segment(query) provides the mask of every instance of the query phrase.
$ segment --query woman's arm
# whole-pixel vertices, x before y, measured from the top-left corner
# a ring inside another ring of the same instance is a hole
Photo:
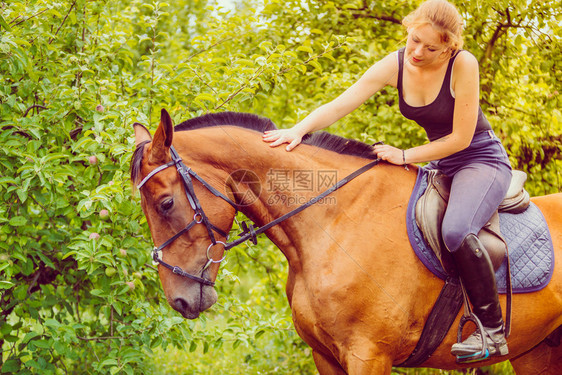
[[[323,129],[329,126],[354,110],[362,104],[374,94],[388,84],[396,86],[398,67],[396,52],[387,56],[372,66],[363,74],[361,78],[357,81],[338,97],[330,102],[319,107],[312,112],[304,119],[289,129],[282,129],[265,132],[263,138],[264,141],[269,142],[272,148],[284,143],[290,143],[286,148],[288,152],[299,144],[303,136],[307,133]]]
[[[426,162],[443,158],[460,151],[469,146],[472,140],[477,123],[479,100],[479,79],[478,62],[473,55],[465,51],[458,55],[454,65],[452,86],[455,93],[455,102],[452,133],[429,143],[403,151],[388,145],[375,146],[375,151],[379,157],[391,163],[400,165],[406,163],[413,163]]]

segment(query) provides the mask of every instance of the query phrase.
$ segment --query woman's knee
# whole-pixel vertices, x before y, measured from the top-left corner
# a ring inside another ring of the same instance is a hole
[[[453,224],[455,223],[450,224],[446,221],[443,221],[442,230],[442,237],[445,244],[449,251],[454,252],[459,248],[461,244],[464,239],[470,232],[466,226],[458,225]]]

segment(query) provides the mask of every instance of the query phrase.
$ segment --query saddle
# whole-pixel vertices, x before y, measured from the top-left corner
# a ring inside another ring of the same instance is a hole
[[[437,170],[426,170],[427,178],[427,187],[415,205],[415,221],[426,242],[433,251],[448,275],[443,288],[428,317],[419,340],[415,348],[408,358],[397,366],[402,367],[417,367],[429,358],[445,337],[463,303],[463,294],[451,254],[444,244],[441,234],[441,224],[447,205],[451,184],[451,178]],[[507,245],[501,233],[499,216],[498,212],[521,213],[527,210],[530,204],[530,197],[523,187],[527,177],[526,173],[521,171],[513,171],[511,183],[505,198],[486,226],[479,232],[478,236],[488,252],[495,270],[499,268],[507,254]],[[509,336],[511,308],[511,281],[508,262],[506,280],[508,292],[506,328],[506,334]],[[464,323],[473,317],[467,317],[468,308],[465,304],[464,322],[461,321],[457,334],[459,343]]]
[[[427,178],[428,184],[427,188],[416,204],[415,213],[416,222],[422,233],[424,238],[436,255],[446,272],[452,276],[457,276],[451,255],[444,244],[441,233],[441,225],[444,214],[447,207],[452,179],[438,170],[429,170]],[[514,170],[510,186],[502,203],[489,221],[477,235],[481,240],[489,255],[495,270],[499,268],[507,253],[507,245],[501,233],[498,212],[520,213],[526,210],[530,203],[529,193],[524,188],[524,184],[527,178],[526,172]]]

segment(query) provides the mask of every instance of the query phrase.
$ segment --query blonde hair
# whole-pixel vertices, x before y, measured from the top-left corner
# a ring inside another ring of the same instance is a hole
[[[441,36],[441,42],[452,49],[451,55],[463,47],[463,19],[455,6],[446,0],[427,0],[421,4],[418,8],[403,19],[402,24],[407,28],[416,28],[428,24],[432,26]]]

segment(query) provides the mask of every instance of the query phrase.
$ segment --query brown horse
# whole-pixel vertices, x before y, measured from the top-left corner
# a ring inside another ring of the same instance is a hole
[[[285,255],[289,268],[286,290],[296,331],[311,347],[320,374],[390,374],[392,366],[403,362],[415,347],[431,308],[443,285],[442,281],[429,272],[413,253],[406,232],[406,206],[416,178],[416,167],[404,168],[381,163],[357,177],[322,201],[268,229],[265,233]],[[283,215],[318,194],[321,172],[341,179],[370,161],[364,157],[367,145],[328,136],[316,141],[318,145],[301,144],[294,152],[287,153],[281,148],[269,148],[262,142],[261,132],[273,126],[269,120],[238,114],[208,115],[188,121],[174,128],[168,114],[163,110],[160,124],[152,139],[146,127],[135,123],[136,149],[131,168],[133,182],[142,181],[141,201],[155,244],[162,247],[157,255],[164,264],[180,267],[173,270],[159,265],[159,274],[168,303],[185,317],[193,319],[217,301],[217,295],[213,287],[224,251],[225,234],[231,229],[236,209],[220,193],[232,199],[238,209],[260,227]],[[549,346],[560,337],[562,318],[562,193],[532,199],[544,215],[550,228],[556,254],[554,275],[548,286],[538,292],[513,295],[512,334],[508,340],[510,352],[508,356],[492,358],[478,364],[484,366],[509,359],[518,374],[562,374],[562,346]],[[450,369],[475,366],[457,364],[449,348],[457,340],[454,327],[423,367]],[[199,177],[186,182],[176,169],[170,153],[172,144],[186,166],[195,171]],[[192,190],[196,203],[186,196],[185,187]],[[502,306],[505,312],[505,296],[500,296]],[[307,172],[308,178],[296,174]]]

